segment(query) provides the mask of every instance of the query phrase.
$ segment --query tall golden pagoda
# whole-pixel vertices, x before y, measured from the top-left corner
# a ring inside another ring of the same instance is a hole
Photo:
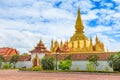
[[[71,37],[69,41],[66,41],[64,44],[61,40],[60,45],[59,45],[58,41],[53,41],[52,39],[51,46],[50,50],[53,54],[59,46],[60,50],[61,48],[61,52],[68,53],[74,53],[89,52],[104,52],[105,51],[104,48],[104,44],[101,42],[100,41],[96,35],[95,44],[93,44],[92,39],[92,37],[90,37],[90,40],[88,39],[84,33],[84,26],[82,22],[80,11],[80,8],[78,8],[78,13],[75,25],[75,32],[72,37]]]
[[[75,27],[76,30],[74,35],[71,37],[70,41],[74,41],[83,40],[87,40],[87,37],[85,35],[83,29],[84,31],[84,28],[80,14],[80,9],[78,7],[78,14],[76,22]]]

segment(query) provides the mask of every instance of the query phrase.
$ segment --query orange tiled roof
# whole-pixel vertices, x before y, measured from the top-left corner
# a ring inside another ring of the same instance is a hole
[[[78,60],[87,60],[87,57],[90,55],[98,55],[99,56],[99,60],[107,60],[110,56],[111,55],[117,53],[115,52],[106,52],[104,53],[86,53],[82,54],[84,53],[80,54],[76,53],[77,54],[71,54],[72,55],[72,59],[73,61]],[[30,61],[31,59],[31,55],[20,55],[19,60],[20,61]],[[69,55],[71,55],[69,54],[57,54],[57,59],[60,60],[62,60]],[[56,55],[56,54],[45,54],[45,56],[47,56],[54,57],[55,59]],[[4,56],[4,57],[6,61],[10,61],[11,56]]]
[[[72,57],[72,60],[87,60],[87,57],[90,55],[98,55],[99,56],[99,60],[107,60],[110,56],[111,55],[116,53],[114,52],[105,52],[103,53],[86,53],[78,54],[80,53],[72,54],[71,53]],[[58,60],[62,60],[63,59],[69,55],[71,55],[69,54],[57,54],[57,58]],[[55,58],[56,56],[56,54],[47,54],[44,56],[50,56]]]
[[[31,59],[31,55],[20,55],[18,61],[30,61]],[[4,55],[5,61],[10,61],[10,60],[12,56],[5,56]]]
[[[4,47],[5,48],[0,48],[0,55],[13,55],[18,54],[18,51],[17,50],[12,48]]]

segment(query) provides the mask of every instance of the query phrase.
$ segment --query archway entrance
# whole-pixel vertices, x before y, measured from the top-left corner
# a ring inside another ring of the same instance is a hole
[[[33,66],[37,66],[37,59],[35,57],[33,64],[34,62]]]
[[[33,67],[38,66],[40,66],[40,60],[37,54],[36,54],[35,58],[31,61],[33,62]]]

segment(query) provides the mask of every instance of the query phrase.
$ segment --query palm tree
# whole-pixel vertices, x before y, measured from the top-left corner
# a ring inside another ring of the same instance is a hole
[[[98,60],[99,59],[98,55],[89,55],[87,58],[92,65],[95,69],[96,71],[96,67],[100,66],[99,65]]]
[[[114,71],[120,71],[120,52],[118,52],[118,53],[110,56],[108,60],[108,63],[111,68],[113,68]]]
[[[20,55],[13,55],[10,60],[10,64],[13,64],[13,68],[16,68],[16,63],[18,62],[19,56]]]
[[[1,54],[0,57],[0,69],[2,65],[2,62],[6,61],[5,60],[3,56]]]

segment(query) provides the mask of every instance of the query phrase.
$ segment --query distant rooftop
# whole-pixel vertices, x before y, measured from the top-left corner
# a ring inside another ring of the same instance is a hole
[[[13,48],[5,47],[1,48],[0,49],[0,55],[4,55],[2,56],[8,55],[12,55],[19,54],[17,50]]]

